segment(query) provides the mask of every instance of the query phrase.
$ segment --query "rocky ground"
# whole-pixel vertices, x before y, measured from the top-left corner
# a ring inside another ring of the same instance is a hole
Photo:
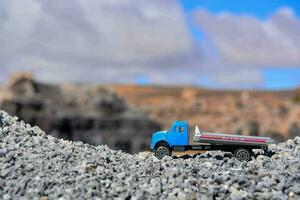
[[[93,146],[81,143],[62,140],[47,135],[37,127],[32,127],[0,111],[0,199],[108,199],[112,198],[127,199],[228,199],[300,199],[300,137],[277,145],[272,145],[270,149],[276,153],[270,158],[261,155],[247,163],[242,163],[227,154],[217,153],[208,153],[187,159],[174,159],[169,157],[159,160],[149,153],[143,153],[132,155],[112,150],[105,146]]]

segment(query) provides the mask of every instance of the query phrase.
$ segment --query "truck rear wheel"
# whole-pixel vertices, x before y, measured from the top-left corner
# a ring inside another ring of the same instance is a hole
[[[165,156],[169,156],[171,155],[171,151],[169,147],[167,146],[158,146],[155,150],[155,156],[159,159],[161,159]]]
[[[251,154],[249,150],[242,148],[238,148],[240,149],[235,150],[234,155],[238,160],[242,162],[245,161],[249,161],[251,157]]]

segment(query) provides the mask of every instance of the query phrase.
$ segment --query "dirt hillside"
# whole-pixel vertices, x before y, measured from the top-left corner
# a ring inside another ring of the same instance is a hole
[[[167,129],[174,120],[188,120],[192,126],[197,124],[203,131],[226,132],[233,132],[248,135],[266,135],[271,136],[280,141],[300,135],[300,90],[282,91],[273,92],[269,91],[234,91],[212,90],[189,87],[166,87],[144,86],[115,86],[109,87],[129,102],[143,111],[149,116],[161,123]]]

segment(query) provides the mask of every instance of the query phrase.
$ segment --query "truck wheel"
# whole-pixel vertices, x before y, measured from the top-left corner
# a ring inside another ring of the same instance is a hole
[[[171,151],[169,147],[167,146],[158,146],[155,151],[155,156],[159,159],[161,159],[165,156],[169,156],[171,155]]]
[[[241,149],[237,149],[234,153],[234,155],[239,161],[243,162],[244,161],[249,161],[251,157],[251,154],[249,150],[243,148],[239,148]]]

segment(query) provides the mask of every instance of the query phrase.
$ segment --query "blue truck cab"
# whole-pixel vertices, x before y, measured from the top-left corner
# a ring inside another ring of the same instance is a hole
[[[151,144],[151,149],[154,150],[157,145],[165,143],[166,144],[171,148],[172,148],[175,146],[184,146],[188,145],[189,138],[188,133],[188,123],[185,121],[175,121],[172,125],[170,129],[167,131],[161,131],[157,132],[152,135]]]

